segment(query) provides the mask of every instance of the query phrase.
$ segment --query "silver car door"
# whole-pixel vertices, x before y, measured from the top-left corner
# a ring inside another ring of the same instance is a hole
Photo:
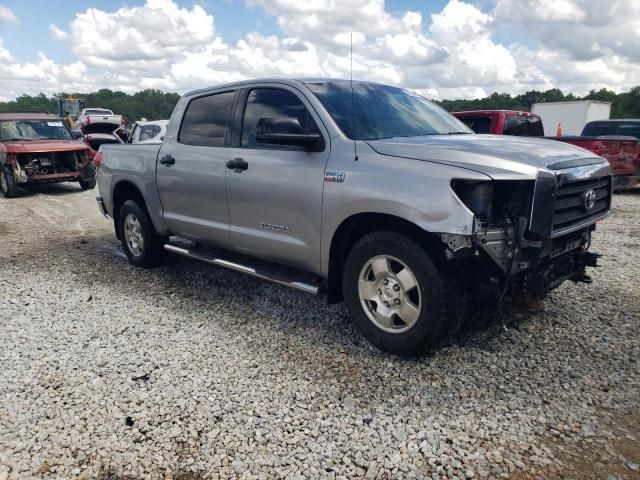
[[[325,167],[329,153],[329,137],[306,98],[293,87],[279,85],[247,88],[243,93],[244,108],[241,133],[229,152],[226,181],[230,220],[230,241],[235,249],[266,259],[278,261],[312,271],[319,270],[322,198]],[[307,151],[301,147],[259,143],[256,139],[256,132],[261,118],[296,118],[304,132],[320,132],[322,136],[322,151]]]
[[[188,102],[178,134],[175,138],[164,142],[158,155],[157,176],[158,189],[163,209],[163,217],[171,232],[192,239],[214,244],[225,244],[228,240],[229,219],[225,189],[226,161],[228,149],[230,122],[235,90],[197,96]]]

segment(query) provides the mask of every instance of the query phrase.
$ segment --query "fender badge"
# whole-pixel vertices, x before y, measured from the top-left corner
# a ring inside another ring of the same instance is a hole
[[[336,183],[341,183],[345,181],[346,174],[344,172],[330,171],[326,171],[324,179],[325,182]]]

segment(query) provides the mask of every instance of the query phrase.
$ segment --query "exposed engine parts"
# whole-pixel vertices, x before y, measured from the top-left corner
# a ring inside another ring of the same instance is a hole
[[[46,152],[20,153],[16,155],[16,162],[14,166],[15,177],[17,182],[25,182],[34,177],[41,177],[49,175],[72,175],[77,172],[85,162],[85,151],[64,151],[62,152]]]

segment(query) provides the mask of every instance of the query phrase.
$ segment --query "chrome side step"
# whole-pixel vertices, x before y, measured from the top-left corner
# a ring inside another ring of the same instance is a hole
[[[320,294],[320,286],[300,281],[296,281],[277,274],[265,271],[258,271],[256,268],[220,258],[210,255],[203,251],[192,250],[174,245],[170,244],[165,244],[164,249],[171,252],[207,263],[247,274],[252,276],[314,295]]]

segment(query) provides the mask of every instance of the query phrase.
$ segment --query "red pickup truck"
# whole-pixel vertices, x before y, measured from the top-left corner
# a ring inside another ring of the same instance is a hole
[[[544,138],[572,144],[588,150],[607,159],[611,165],[614,176],[614,189],[619,191],[635,187],[640,185],[640,120],[600,120],[587,123],[584,128],[581,136],[561,136]],[[453,115],[460,119],[477,133],[504,135],[535,136],[544,136],[543,125],[539,116],[527,112],[504,110],[479,110],[473,111],[453,112]]]
[[[482,134],[510,135],[523,136],[544,136],[544,131],[541,119],[538,115],[528,112],[509,110],[477,110],[475,111],[464,111],[451,113],[477,133]]]
[[[78,181],[83,190],[94,188],[96,183],[95,168],[89,157],[89,148],[84,142],[76,140],[61,118],[55,115],[46,113],[2,113],[0,117],[0,192],[7,198],[17,195],[19,186],[31,183]]]

